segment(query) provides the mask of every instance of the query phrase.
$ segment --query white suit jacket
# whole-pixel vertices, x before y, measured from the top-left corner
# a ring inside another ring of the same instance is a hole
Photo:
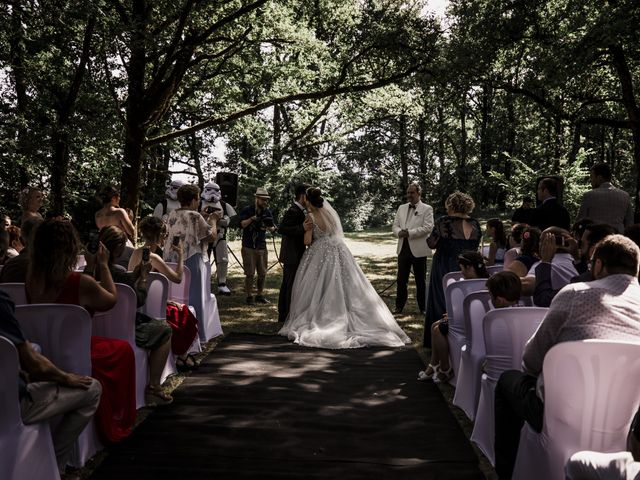
[[[404,229],[408,230],[409,236],[408,238],[410,250],[415,257],[427,257],[431,252],[426,242],[426,238],[430,235],[434,225],[433,210],[431,206],[420,201],[416,204],[416,208],[408,216],[409,203],[403,204],[398,208],[392,228],[394,236],[399,238],[397,246],[397,253],[400,253],[403,243],[407,239],[398,237],[399,232]]]

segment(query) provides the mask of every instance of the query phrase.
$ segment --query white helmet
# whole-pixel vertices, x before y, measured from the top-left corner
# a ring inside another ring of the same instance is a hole
[[[222,196],[220,188],[218,184],[214,182],[208,182],[204,187],[202,194],[202,199],[208,202],[215,203],[219,202]]]
[[[177,200],[177,192],[180,187],[186,184],[186,182],[182,180],[178,179],[174,179],[176,180],[173,180],[169,183],[165,192],[166,197],[171,200]]]

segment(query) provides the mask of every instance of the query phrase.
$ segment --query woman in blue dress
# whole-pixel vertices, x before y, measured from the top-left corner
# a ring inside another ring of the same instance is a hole
[[[428,292],[423,345],[428,349],[431,344],[431,327],[434,322],[441,319],[446,310],[443,285],[442,281],[445,274],[458,270],[458,255],[467,250],[477,251],[482,234],[479,222],[470,216],[475,206],[473,199],[467,194],[456,191],[446,199],[445,204],[447,214],[437,219],[431,234],[427,239],[428,246],[435,250],[432,263]]]

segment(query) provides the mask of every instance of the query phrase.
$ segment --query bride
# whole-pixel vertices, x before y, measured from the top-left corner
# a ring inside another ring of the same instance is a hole
[[[306,251],[298,268],[294,282],[289,316],[279,333],[300,345],[335,349],[371,346],[401,346],[411,341],[398,324],[386,305],[378,295],[359,267],[343,240],[343,233],[340,220],[336,212],[322,196],[319,188],[311,187],[307,191],[307,208],[309,212],[306,222],[312,222],[313,228],[305,232],[305,244],[310,246]]]

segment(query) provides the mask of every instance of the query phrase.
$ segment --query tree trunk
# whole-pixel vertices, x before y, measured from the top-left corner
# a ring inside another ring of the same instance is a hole
[[[636,189],[634,201],[635,213],[635,222],[640,222],[640,118],[640,112],[635,97],[633,85],[633,79],[627,63],[625,55],[620,45],[609,45],[609,51],[612,57],[613,63],[621,85],[623,103],[626,110],[633,140],[633,155],[637,173],[636,184]]]
[[[493,90],[490,84],[487,83],[483,86],[482,97],[480,137],[480,161],[481,173],[487,186],[489,183],[489,172],[491,169],[493,146],[492,125]],[[490,189],[484,187],[480,200],[480,204],[485,205],[488,203]]]
[[[424,115],[420,115],[418,122],[418,141],[419,173],[419,177],[423,190],[426,186],[427,171],[426,134],[426,128],[425,119]]]
[[[281,114],[280,105],[276,104],[273,108],[273,142],[272,159],[274,168],[278,168],[282,163],[282,129]]]
[[[144,0],[132,0],[130,52],[128,83],[128,95],[126,105],[126,118],[124,148],[124,164],[121,175],[121,206],[131,208],[137,218],[140,193],[139,188],[139,181],[141,174],[144,155],[143,145],[147,135],[148,129],[144,113],[145,83],[145,69],[147,61],[146,43],[147,39],[148,9]]]
[[[466,170],[467,162],[467,153],[468,149],[467,140],[467,129],[466,120],[467,106],[466,102],[467,92],[465,89],[462,94],[460,109],[460,154],[458,160],[457,173],[456,177],[457,177],[458,188],[463,192],[467,190],[468,186],[468,175]]]
[[[402,175],[402,192],[406,191],[409,183],[408,174],[408,166],[406,148],[407,141],[406,122],[406,115],[401,114],[399,120],[399,157]]]

